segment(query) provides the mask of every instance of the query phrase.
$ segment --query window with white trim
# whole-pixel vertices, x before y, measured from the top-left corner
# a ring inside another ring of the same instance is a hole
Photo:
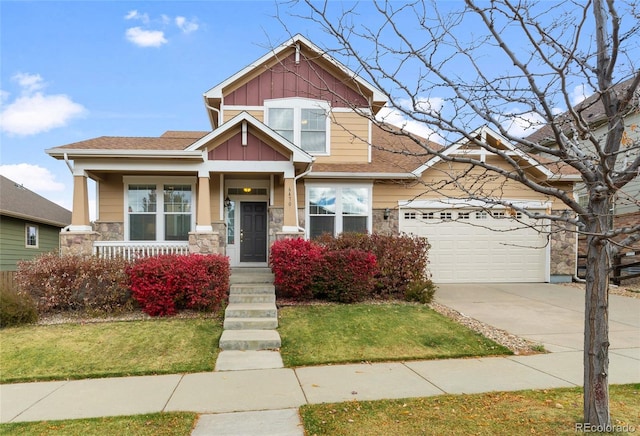
[[[334,236],[344,232],[366,233],[371,231],[371,185],[320,185],[307,185],[306,189],[308,226],[308,234],[311,239],[318,237],[324,233],[328,233]]]
[[[187,241],[189,232],[195,227],[194,202],[195,182],[182,178],[176,179],[175,183],[155,182],[148,179],[136,178],[136,183],[126,183],[125,192],[125,201],[127,205],[125,227],[127,240],[134,241]]]
[[[330,108],[328,102],[324,101],[300,98],[286,98],[288,99],[265,100],[265,119],[268,126],[291,142],[312,155],[329,155],[329,141],[330,121],[328,114]]]
[[[37,225],[33,224],[25,224],[25,248],[39,248],[39,229]]]

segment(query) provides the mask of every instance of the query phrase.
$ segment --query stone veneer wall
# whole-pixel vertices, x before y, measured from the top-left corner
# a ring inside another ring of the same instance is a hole
[[[398,209],[390,209],[388,219],[384,219],[385,209],[374,209],[372,212],[372,220],[373,218],[372,229],[373,233],[397,235],[399,231],[399,213]]]
[[[100,235],[98,240],[103,241],[124,241],[124,222],[105,222],[99,221],[94,223],[94,230]]]
[[[189,247],[189,253],[194,254],[224,254],[224,247],[220,247],[220,236],[218,232],[190,232],[188,237]]]
[[[559,222],[554,222],[551,226],[552,231],[550,239],[550,270],[551,282],[570,282],[577,271],[577,234],[573,225]],[[560,214],[562,211],[553,211],[554,214]]]
[[[61,255],[74,255],[89,256],[93,255],[93,242],[99,239],[99,234],[95,232],[60,232],[60,251]]]

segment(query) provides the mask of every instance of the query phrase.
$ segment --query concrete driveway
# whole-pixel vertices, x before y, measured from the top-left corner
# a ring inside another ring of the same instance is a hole
[[[434,300],[465,315],[532,341],[543,344],[548,351],[555,352],[583,350],[584,314],[584,291],[573,287],[542,283],[501,283],[483,284],[439,284]],[[640,299],[610,295],[609,326],[610,350],[640,361]]]

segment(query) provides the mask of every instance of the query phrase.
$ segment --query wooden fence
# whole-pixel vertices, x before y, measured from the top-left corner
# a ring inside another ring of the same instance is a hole
[[[640,251],[637,250],[620,253],[614,256],[613,261],[611,278],[611,282],[616,285],[620,285],[624,281],[640,277]],[[586,277],[586,255],[578,255],[577,272],[577,277],[583,279]]]
[[[7,290],[16,290],[17,288],[15,279],[16,271],[0,271],[0,288]]]

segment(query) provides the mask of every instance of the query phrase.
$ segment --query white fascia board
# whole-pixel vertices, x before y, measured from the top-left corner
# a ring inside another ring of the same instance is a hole
[[[314,158],[306,152],[295,145],[261,122],[249,113],[243,111],[216,129],[185,149],[189,151],[196,151],[217,137],[224,134],[238,125],[245,121],[258,130],[266,135],[270,138],[290,151],[294,162],[311,163]]]
[[[411,173],[371,173],[365,172],[361,173],[347,172],[313,172],[313,171],[304,178],[320,178],[343,179],[416,179],[415,175]]]
[[[479,200],[471,199],[444,199],[442,200],[399,200],[397,205],[401,208],[428,209],[435,209],[468,208],[504,209],[507,207],[502,204],[495,204]],[[538,201],[510,199],[502,199],[501,202],[511,204],[515,207],[532,210],[546,210],[551,207],[551,202],[545,201]]]
[[[79,161],[75,161],[74,170],[74,174],[80,175],[81,172],[94,171],[134,171],[149,172],[154,171],[158,172],[167,171],[171,171],[198,172],[204,164],[203,162],[194,162],[169,160],[153,161],[128,159],[124,160],[88,160],[84,159]]]
[[[173,150],[130,150],[116,149],[112,150],[98,149],[68,149],[54,148],[45,150],[46,153],[53,157],[60,158],[64,158],[65,153],[71,159],[79,157],[123,157],[132,158],[139,157],[146,158],[150,157],[157,158],[186,159],[194,159],[205,160],[201,151]]]
[[[267,174],[272,173],[283,173],[285,178],[293,178],[295,175],[295,168],[292,162],[278,161],[227,161],[208,161],[203,164],[205,169],[210,172],[223,173],[263,173]]]
[[[372,92],[374,101],[387,101],[387,97],[380,90],[338,61],[300,34],[297,34],[279,46],[264,55],[238,72],[204,93],[205,98],[223,98],[222,91],[226,86],[239,79],[281,53],[288,48],[300,42],[307,46],[339,69],[348,76]]]
[[[558,181],[577,182],[581,182],[583,178],[579,175],[575,174],[568,175],[558,174],[554,174],[554,175],[548,178],[548,180],[553,181]]]

